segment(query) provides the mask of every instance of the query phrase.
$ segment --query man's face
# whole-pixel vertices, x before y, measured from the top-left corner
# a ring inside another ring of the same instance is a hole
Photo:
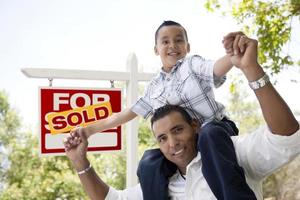
[[[170,26],[165,26],[160,29],[158,33],[156,44],[154,48],[155,54],[160,56],[163,65],[163,69],[167,72],[170,72],[172,68],[176,63],[179,60],[185,57],[186,55],[190,50],[190,46],[185,35],[184,29],[183,28],[179,26],[172,25]]]
[[[193,122],[191,125],[187,123],[179,112],[174,111],[162,118],[154,122],[152,127],[154,135],[159,145],[160,149],[166,158],[170,161],[176,164],[179,169],[182,173],[186,173],[186,167],[197,154],[196,145],[197,123]]]

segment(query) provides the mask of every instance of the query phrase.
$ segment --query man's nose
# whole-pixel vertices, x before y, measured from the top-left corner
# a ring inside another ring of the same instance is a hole
[[[177,142],[176,138],[174,136],[170,136],[172,137],[169,137],[169,144],[170,148],[174,148],[176,146]]]

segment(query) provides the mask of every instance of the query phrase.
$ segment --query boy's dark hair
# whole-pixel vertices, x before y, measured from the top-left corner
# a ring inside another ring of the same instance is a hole
[[[155,110],[155,111],[151,119],[151,129],[153,126],[154,122],[155,122],[160,119],[173,112],[177,112],[180,113],[184,120],[189,124],[191,124],[193,120],[192,118],[185,109],[185,108],[182,107],[177,105],[168,105],[168,104],[166,105],[161,107]]]
[[[174,21],[168,20],[170,21],[164,21],[158,28],[155,33],[155,44],[157,44],[157,39],[159,30],[163,27],[166,26],[177,26],[181,27],[184,31],[185,36],[187,41],[188,41],[188,38],[187,33],[184,27],[180,24]]]

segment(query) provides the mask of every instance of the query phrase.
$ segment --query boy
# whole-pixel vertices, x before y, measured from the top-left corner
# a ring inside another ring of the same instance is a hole
[[[203,161],[202,172],[215,196],[219,199],[256,199],[254,194],[246,183],[243,171],[242,169],[233,168],[230,162],[236,163],[236,157],[232,142],[229,136],[238,134],[238,131],[234,123],[226,118],[223,105],[215,101],[212,86],[219,87],[225,80],[225,74],[233,67],[228,55],[221,58],[214,63],[206,60],[199,56],[186,57],[190,50],[190,46],[186,31],[179,23],[172,21],[165,21],[158,28],[155,34],[155,45],[154,50],[156,55],[159,55],[163,65],[161,71],[150,83],[144,95],[132,107],[93,124],[82,129],[83,133],[88,137],[93,134],[117,126],[133,119],[138,115],[148,118],[156,109],[166,104],[170,104],[179,105],[187,108],[192,116],[201,124],[203,124],[198,142],[205,145],[198,145],[198,151],[200,151]],[[161,152],[154,152],[141,160],[138,173],[141,186],[147,195],[143,199],[165,199],[164,191],[167,190],[168,176],[172,176],[172,164],[165,161],[162,157]],[[224,46],[229,52],[233,39],[229,41],[224,41]],[[221,171],[225,174],[232,177],[229,182],[217,171]],[[78,131],[75,130],[70,133],[74,137],[78,136]],[[150,187],[154,183],[163,187]],[[241,36],[238,32],[235,37]]]

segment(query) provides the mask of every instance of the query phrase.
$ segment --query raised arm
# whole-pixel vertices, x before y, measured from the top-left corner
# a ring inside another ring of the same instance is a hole
[[[220,77],[224,76],[233,66],[231,62],[230,56],[228,55],[226,55],[218,59],[215,63],[213,68],[213,72],[215,76]]]
[[[299,129],[299,125],[290,109],[282,97],[278,93],[271,83],[269,81],[266,85],[254,90],[254,92],[259,102],[265,120],[272,133],[282,135],[291,135]],[[236,66],[241,69],[244,74],[249,82],[257,81],[262,78],[265,74],[262,68],[257,61],[257,41],[253,39],[248,38],[245,36],[240,37],[236,37],[233,44],[233,51],[234,52],[230,53],[231,57],[231,62]],[[233,33],[229,33],[224,39],[231,38]]]
[[[92,200],[104,200],[109,190],[109,186],[101,180],[101,179],[97,174],[92,167],[89,167],[90,163],[87,158],[86,155],[88,143],[86,138],[80,129],[78,131],[80,138],[79,140],[79,137],[75,137],[70,140],[70,139],[64,141],[64,145],[66,149],[66,154],[67,156],[70,160],[71,161],[74,168],[79,173],[78,175],[85,191]],[[78,144],[78,145],[71,148],[70,149],[71,145],[70,141],[73,140],[72,142]]]
[[[109,129],[118,126],[131,120],[137,116],[138,115],[130,110],[132,109],[126,109],[109,117],[98,121],[97,122],[86,127],[80,129],[81,130],[83,135],[87,138],[94,134],[94,133]],[[68,150],[73,147],[78,145],[71,139],[74,137],[79,137],[79,129],[75,127],[70,133],[71,137],[67,137],[67,138],[69,145],[65,148]]]
[[[128,108],[118,113],[114,114],[109,117],[99,121],[86,127],[82,129],[84,134],[88,137],[97,132],[101,132],[101,131],[105,130],[118,126],[127,122],[133,119],[137,116],[137,114],[131,111],[132,110]]]

